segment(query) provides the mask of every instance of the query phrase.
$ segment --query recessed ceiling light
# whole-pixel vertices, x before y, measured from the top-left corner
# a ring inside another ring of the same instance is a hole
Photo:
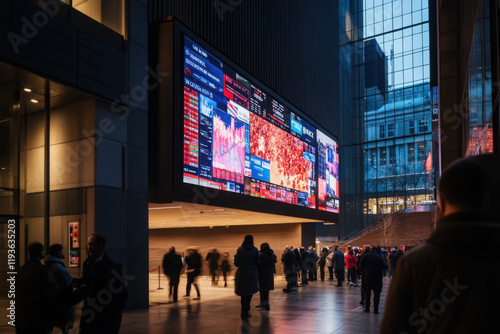
[[[37,103],[40,101],[33,99],[31,99],[31,102],[33,103]]]
[[[24,91],[27,92],[31,92],[31,89],[27,88],[24,88]]]

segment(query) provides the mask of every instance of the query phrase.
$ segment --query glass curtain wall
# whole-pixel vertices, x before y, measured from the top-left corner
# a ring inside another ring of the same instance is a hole
[[[380,214],[397,212],[426,211],[434,201],[434,169],[432,165],[432,124],[430,66],[429,0],[341,0],[340,5],[340,31],[341,35],[340,62],[342,84],[351,86],[348,94],[342,94],[342,106],[349,105],[352,123],[344,131],[350,145],[344,149],[360,156],[360,171],[362,178],[355,187],[351,187],[352,201],[358,208],[357,213],[362,215],[365,225]],[[345,76],[348,67],[352,72],[349,78]]]
[[[493,108],[492,93],[491,39],[490,34],[490,16],[489,1],[482,0],[479,4],[476,21],[474,28],[471,52],[469,57],[468,98],[468,103],[463,103],[462,106],[468,109],[468,119],[469,127],[467,151],[467,155],[475,155],[493,153],[493,131],[492,112]]]

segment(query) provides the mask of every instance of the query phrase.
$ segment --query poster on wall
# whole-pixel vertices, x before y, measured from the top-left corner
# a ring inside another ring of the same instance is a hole
[[[78,221],[74,222],[69,222],[69,264],[70,267],[78,267],[80,262],[80,243],[79,222]]]

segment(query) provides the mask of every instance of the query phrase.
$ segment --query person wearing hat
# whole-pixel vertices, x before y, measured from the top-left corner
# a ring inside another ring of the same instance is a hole
[[[234,259],[234,265],[238,268],[235,275],[235,294],[241,297],[241,317],[244,321],[252,316],[249,314],[250,304],[253,294],[259,291],[258,286],[258,267],[260,262],[258,249],[254,246],[253,235],[246,235],[242,244],[238,249]]]

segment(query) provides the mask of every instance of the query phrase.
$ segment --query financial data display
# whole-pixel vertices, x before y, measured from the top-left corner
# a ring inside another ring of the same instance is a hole
[[[184,131],[183,174],[183,182],[326,211],[339,213],[338,151],[338,144],[331,138],[307,122],[272,95],[248,80],[187,37],[184,38],[183,88],[184,92],[183,127]]]

